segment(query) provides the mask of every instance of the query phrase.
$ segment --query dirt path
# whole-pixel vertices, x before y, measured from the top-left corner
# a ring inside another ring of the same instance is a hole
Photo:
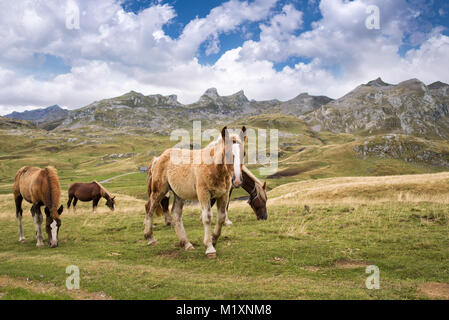
[[[123,174],[113,177],[107,179],[99,182],[99,183],[104,184],[106,184],[118,178],[129,175],[140,173],[141,172],[132,172],[124,174]]]

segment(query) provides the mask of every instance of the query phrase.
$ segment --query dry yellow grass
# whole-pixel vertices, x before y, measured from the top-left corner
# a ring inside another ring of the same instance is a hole
[[[353,177],[335,178],[297,182],[286,184],[278,187],[269,192],[269,204],[277,204],[322,203],[332,202],[345,203],[388,202],[432,202],[436,203],[449,204],[449,172],[443,172],[445,173],[413,175],[374,177]]]

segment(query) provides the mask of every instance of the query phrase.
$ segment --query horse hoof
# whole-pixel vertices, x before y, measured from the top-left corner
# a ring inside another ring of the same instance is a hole
[[[151,240],[148,242],[148,246],[153,246],[157,244],[157,240]]]
[[[195,250],[194,246],[190,243],[189,243],[185,246],[185,250],[188,251],[190,251]]]
[[[26,240],[24,237],[23,239],[19,239],[19,243],[23,244],[24,242],[25,244]]]
[[[224,224],[226,226],[231,226],[233,224],[232,221],[228,220],[226,220]]]
[[[215,252],[213,253],[208,253],[207,256],[209,259],[215,259],[216,257],[216,253]]]
[[[45,246],[44,243],[38,243],[37,242],[36,247],[44,247]]]

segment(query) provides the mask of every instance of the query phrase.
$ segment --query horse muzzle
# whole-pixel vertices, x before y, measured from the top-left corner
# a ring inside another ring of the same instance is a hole
[[[54,248],[58,247],[58,242],[56,241],[51,240],[50,243],[50,248]]]
[[[240,178],[233,177],[232,182],[233,187],[235,188],[239,188],[242,184],[242,179]]]

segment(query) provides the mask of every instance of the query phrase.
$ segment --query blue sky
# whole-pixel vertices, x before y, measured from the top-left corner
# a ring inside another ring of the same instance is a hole
[[[302,92],[326,95],[337,98],[360,84],[381,76],[386,81],[395,83],[412,78],[418,78],[427,83],[439,80],[449,82],[449,74],[440,66],[449,64],[449,2],[441,0],[229,0],[123,0],[81,0],[15,1],[0,0],[0,113],[58,104],[70,108],[82,107],[96,100],[119,95],[131,90],[139,91],[145,94],[177,94],[181,102],[188,103],[195,101],[208,87],[217,87],[220,94],[231,94],[243,88],[250,99],[290,99]],[[369,15],[366,10],[372,4],[380,9],[380,29],[366,29],[365,22]],[[68,28],[66,22],[69,15],[75,13],[79,16],[79,28]]]

